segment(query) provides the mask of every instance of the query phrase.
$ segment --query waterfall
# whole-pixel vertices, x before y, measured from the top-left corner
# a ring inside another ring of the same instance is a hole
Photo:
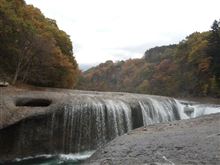
[[[123,134],[137,127],[134,123],[138,120],[137,116],[142,116],[140,123],[143,123],[140,126],[169,121],[177,120],[181,119],[181,113],[179,110],[178,101],[171,98],[159,97],[143,95],[134,95],[127,97],[122,96],[114,97],[84,94],[85,95],[73,95],[74,97],[65,104],[62,111],[54,112],[51,117],[50,128],[52,128],[50,131],[51,139],[58,137],[62,144],[61,150],[65,153],[72,153],[96,149],[114,138]],[[52,149],[57,143],[56,144],[52,143]]]
[[[197,104],[193,106],[196,110],[193,114],[193,117],[199,117],[199,116],[211,114],[220,112],[220,106],[216,105],[209,105],[209,106],[202,104]]]
[[[62,134],[62,146],[64,153],[78,152],[86,150],[92,150],[96,148],[101,146],[115,137],[124,134],[132,129],[132,122],[131,109],[129,105],[122,100],[106,98],[105,99],[94,97],[88,96],[86,97],[73,99],[69,105],[65,105],[63,109],[63,120],[59,119],[59,113],[55,114],[57,117],[57,121],[58,125],[62,125],[62,129],[58,131]],[[50,124],[54,125],[54,113]]]
[[[146,126],[152,124],[171,121],[191,118],[210,113],[210,107],[199,105],[191,105],[194,110],[193,115],[190,116],[185,113],[184,108],[187,104],[173,98],[143,95],[129,95],[129,97],[121,96],[113,97],[98,95],[84,94],[79,96],[75,95],[63,108],[63,119],[60,119],[59,113],[52,115],[51,125],[54,127],[54,122],[63,127],[56,126],[61,129],[58,131],[62,136],[62,151],[65,153],[71,153],[97,149],[112,139],[125,133],[135,128],[134,122],[139,119],[134,116],[142,116],[142,126]],[[220,111],[219,107],[213,107],[214,111]],[[57,130],[53,130],[51,131],[57,132]],[[50,134],[54,136],[54,133]]]
[[[183,101],[178,101],[176,100],[178,108],[179,114],[180,112],[181,119],[185,119],[198,117],[201,116],[215,113],[219,113],[220,111],[220,105],[207,104],[203,104],[195,102]],[[192,109],[192,112],[189,114],[187,114],[184,110],[185,107],[189,107],[187,108]]]
[[[22,157],[39,154],[63,154],[77,153],[89,151],[93,151],[102,146],[116,137],[124,134],[136,128],[153,124],[158,123],[191,118],[212,113],[220,112],[220,106],[214,105],[200,104],[192,102],[179,100],[167,97],[122,93],[91,93],[70,93],[67,97],[63,99],[64,101],[58,105],[51,105],[49,108],[48,113],[36,115],[22,120],[15,125],[10,126],[0,133],[0,155],[6,153],[10,153],[13,155],[15,150],[20,157]],[[11,143],[8,143],[8,139],[10,139]]]
[[[143,101],[139,101],[140,106],[142,111],[144,126],[151,124],[176,120],[180,119],[179,112],[176,104],[174,100],[168,99],[162,99],[158,100],[154,98],[148,98],[147,100]]]

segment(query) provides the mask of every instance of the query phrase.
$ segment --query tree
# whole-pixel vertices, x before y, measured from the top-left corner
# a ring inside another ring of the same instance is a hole
[[[72,47],[72,43],[69,37],[65,32],[60,30],[56,24],[56,21],[44,17],[40,10],[30,5],[26,5],[23,0],[1,0],[0,7],[0,73],[6,73],[3,75],[8,75],[8,79],[13,85],[18,81],[24,83],[24,82],[36,85],[58,87],[72,87],[77,83],[78,70],[78,66],[73,55]]]
[[[196,32],[190,35],[178,44],[152,48],[146,51],[144,57],[140,59],[130,59],[120,63],[107,62],[91,69],[82,74],[83,77],[80,85],[83,89],[87,89],[123,91],[135,92],[152,94],[174,96],[220,96],[219,75],[220,70],[219,51],[220,47],[219,36],[220,36],[219,29],[219,22],[215,21],[212,27],[212,31],[204,32]]]
[[[211,28],[212,28],[211,33],[209,40],[209,46],[208,53],[211,55],[212,59],[212,69],[213,73],[215,76],[217,83],[220,89],[220,22],[219,22],[215,20]]]

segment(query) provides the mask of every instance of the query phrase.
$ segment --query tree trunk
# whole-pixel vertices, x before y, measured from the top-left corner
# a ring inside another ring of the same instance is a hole
[[[17,82],[18,76],[20,73],[21,66],[21,62],[20,61],[22,60],[19,60],[17,65],[15,73],[13,78],[12,85],[13,85]]]
[[[12,83],[13,86],[17,81],[18,75],[19,73],[19,69],[17,69],[14,76]]]

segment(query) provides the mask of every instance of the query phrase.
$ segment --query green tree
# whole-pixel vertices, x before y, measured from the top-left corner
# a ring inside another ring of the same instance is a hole
[[[215,20],[211,28],[212,28],[211,33],[209,40],[209,46],[208,53],[211,55],[212,59],[212,70],[216,78],[217,83],[220,89],[220,22],[219,22],[216,20]]]

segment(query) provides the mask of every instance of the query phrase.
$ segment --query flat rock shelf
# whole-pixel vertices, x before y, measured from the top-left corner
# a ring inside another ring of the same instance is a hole
[[[157,124],[139,128],[119,137],[116,138],[94,154],[92,156],[85,164],[94,165],[106,164],[111,165],[138,165],[142,164],[149,165],[199,165],[203,164],[210,165],[220,165],[220,113],[217,114],[214,114],[200,117],[198,118],[171,122],[167,123]]]

